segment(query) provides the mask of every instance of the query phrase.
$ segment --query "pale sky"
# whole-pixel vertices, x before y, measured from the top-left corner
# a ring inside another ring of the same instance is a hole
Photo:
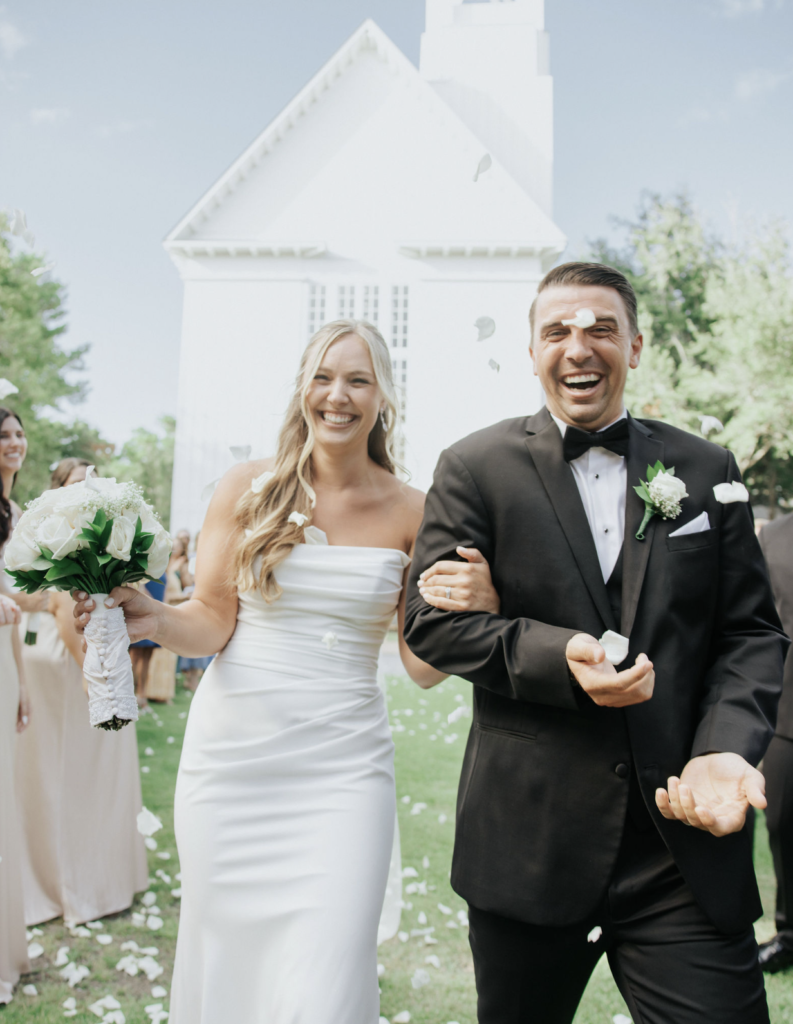
[[[75,411],[120,444],[136,425],[153,428],[159,415],[175,412],[182,284],[160,244],[164,235],[366,17],[372,18],[416,64],[424,13],[424,0],[112,0],[7,0],[0,8],[0,206],[24,208],[39,247],[57,262],[56,275],[68,286],[69,345],[92,344],[86,367],[92,393]],[[570,240],[568,256],[582,255],[587,239],[614,232],[609,218],[631,216],[644,189],[666,193],[684,187],[720,233],[733,233],[748,219],[784,218],[793,224],[793,0],[545,0],[556,97],[555,219]]]

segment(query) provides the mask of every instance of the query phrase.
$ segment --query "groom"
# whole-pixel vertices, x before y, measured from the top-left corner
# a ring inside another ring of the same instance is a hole
[[[604,951],[636,1024],[766,1024],[768,1014],[752,923],[762,912],[752,866],[752,807],[764,807],[763,778],[756,769],[773,733],[787,641],[780,627],[747,503],[720,503],[713,487],[741,479],[731,452],[664,423],[632,419],[622,404],[628,370],[638,366],[642,348],[633,289],[622,273],[600,264],[570,263],[553,269],[541,283],[531,314],[531,355],[548,403],[537,415],[501,422],[455,444],[441,455],[417,540],[409,589],[405,636],[412,651],[438,669],[474,683],[474,716],[459,787],[452,885],[468,902],[480,1024],[561,1024],[572,1020],[590,974]],[[459,545],[478,548],[488,561],[501,599],[500,614],[458,612],[443,579]],[[645,504],[634,489],[659,460],[685,487],[675,518],[653,515],[639,540]],[[608,629],[630,638],[629,655],[614,669],[597,640]],[[439,607],[424,602],[418,583]]]

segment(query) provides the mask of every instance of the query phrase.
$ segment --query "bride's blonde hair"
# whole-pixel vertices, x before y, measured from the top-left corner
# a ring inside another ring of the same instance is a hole
[[[368,453],[373,460],[393,474],[397,467],[394,446],[399,410],[389,350],[377,328],[364,320],[342,319],[328,323],[312,336],[302,356],[295,386],[279,436],[273,473],[259,494],[247,489],[236,507],[236,520],[242,535],[234,555],[232,577],[241,592],[258,586],[267,602],[275,600],[282,593],[273,573],[295,545],[302,542],[303,527],[287,520],[294,511],[310,520],[317,499],[311,483],[311,456],[315,443],[315,435],[307,400],[309,387],[329,347],[345,335],[354,334],[365,342],[369,350],[376,380],[386,407],[368,436]],[[257,580],[254,565],[260,556],[261,566]]]

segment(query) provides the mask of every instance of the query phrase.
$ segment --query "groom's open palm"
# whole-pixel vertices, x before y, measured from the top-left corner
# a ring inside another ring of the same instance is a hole
[[[660,788],[656,791],[656,803],[664,817],[710,832],[717,837],[740,831],[743,827],[749,805],[763,810],[767,805],[764,793],[765,781],[763,775],[738,754],[723,752],[695,757],[687,763],[680,778],[669,777],[667,790]]]

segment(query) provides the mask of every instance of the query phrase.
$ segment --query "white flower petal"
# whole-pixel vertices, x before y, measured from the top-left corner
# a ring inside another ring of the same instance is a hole
[[[252,445],[247,445],[245,446],[231,446],[229,449],[234,459],[239,462],[245,462],[249,460],[252,449]]]
[[[144,843],[147,849],[151,851],[156,850],[158,846],[157,841],[153,838],[148,836],[144,838]]]
[[[428,922],[426,914],[422,910],[418,915],[417,922],[418,920],[418,924],[423,926],[427,924]]]
[[[256,494],[258,494],[262,492],[269,481],[275,477],[275,473],[271,471],[265,471],[260,476],[253,478],[251,485],[251,491]]]
[[[415,802],[412,807],[410,813],[413,816],[417,815],[427,808],[427,804],[423,802]]]
[[[165,998],[168,994],[167,989],[160,985],[157,985],[152,988],[152,996],[155,998]]]
[[[491,358],[488,362],[489,367],[496,372],[500,372],[500,365],[495,360]]]
[[[208,501],[212,496],[221,478],[216,478],[204,487],[201,493],[200,498],[201,501]]]
[[[409,1011],[405,1010],[396,1015],[392,1019],[392,1024],[409,1024],[411,1017]]]
[[[27,225],[26,216],[23,210],[15,208],[11,219],[10,228],[11,235],[22,236],[27,229]]]
[[[54,261],[42,266],[38,267],[31,271],[31,276],[37,278],[49,272],[55,268],[56,264]]]
[[[306,515],[302,514],[297,511],[293,511],[289,516],[287,520],[288,523],[292,523],[301,528],[308,519]]]
[[[587,942],[592,943],[597,943],[602,935],[602,930],[601,926],[596,926],[587,934]]]
[[[38,991],[35,985],[31,984],[27,984],[22,987],[22,994],[29,996],[38,996]]]
[[[408,941],[410,937],[408,932],[400,931],[398,935],[399,940],[404,943]]]
[[[137,829],[140,834],[147,837],[151,836],[163,827],[161,820],[144,806],[137,816]],[[151,748],[147,748],[147,753],[152,752]]]
[[[700,427],[702,434],[707,437],[710,432],[719,432],[723,431],[724,427],[720,420],[717,417],[709,415],[703,415],[699,417],[701,426]]]
[[[418,968],[420,969],[416,969],[411,979],[411,984],[414,989],[419,989],[429,983],[431,979],[429,974],[426,970]]]
[[[337,635],[333,631],[328,631],[323,636],[321,642],[329,651],[335,648],[339,642]]]
[[[716,500],[723,504],[749,502],[749,493],[744,484],[738,481],[733,481],[728,483],[722,483],[714,486],[713,491]]]
[[[601,637],[599,641],[605,652],[606,658],[612,665],[616,666],[622,663],[628,655],[629,643],[629,639],[616,632],[608,629]]]
[[[53,964],[57,967],[62,967],[69,962],[68,955],[70,948],[69,946],[61,946],[58,950]]]
[[[5,378],[0,378],[0,400],[3,400],[11,395],[19,393],[19,390],[12,382]]]
[[[591,327],[596,323],[596,317],[592,310],[587,308],[583,308],[576,311],[575,318],[561,321],[562,325],[567,326],[575,326],[584,329]]]
[[[489,153],[485,153],[481,158],[477,166],[473,179],[474,183],[478,181],[480,175],[484,173],[492,167],[492,159]]]
[[[99,944],[104,945],[110,945],[113,941],[113,937],[107,933],[103,933],[96,936],[96,940]]]
[[[615,1014],[612,1019],[612,1024],[632,1024],[631,1018],[621,1013]]]
[[[425,963],[429,964],[439,970],[441,966],[440,960],[438,956],[433,954],[425,957]]]
[[[461,705],[449,714],[448,713],[447,720],[448,724],[452,724],[463,717],[470,716],[471,712],[469,707],[465,705]]]
[[[43,955],[44,949],[40,943],[36,942],[31,942],[28,947],[27,954],[30,959],[35,959]]]
[[[487,316],[482,316],[475,321],[474,325],[478,330],[478,336],[477,341],[480,342],[490,337],[494,334],[496,327],[495,321],[491,318]]]
[[[451,915],[453,912],[451,908],[439,902],[437,906],[440,912],[445,915]]]

